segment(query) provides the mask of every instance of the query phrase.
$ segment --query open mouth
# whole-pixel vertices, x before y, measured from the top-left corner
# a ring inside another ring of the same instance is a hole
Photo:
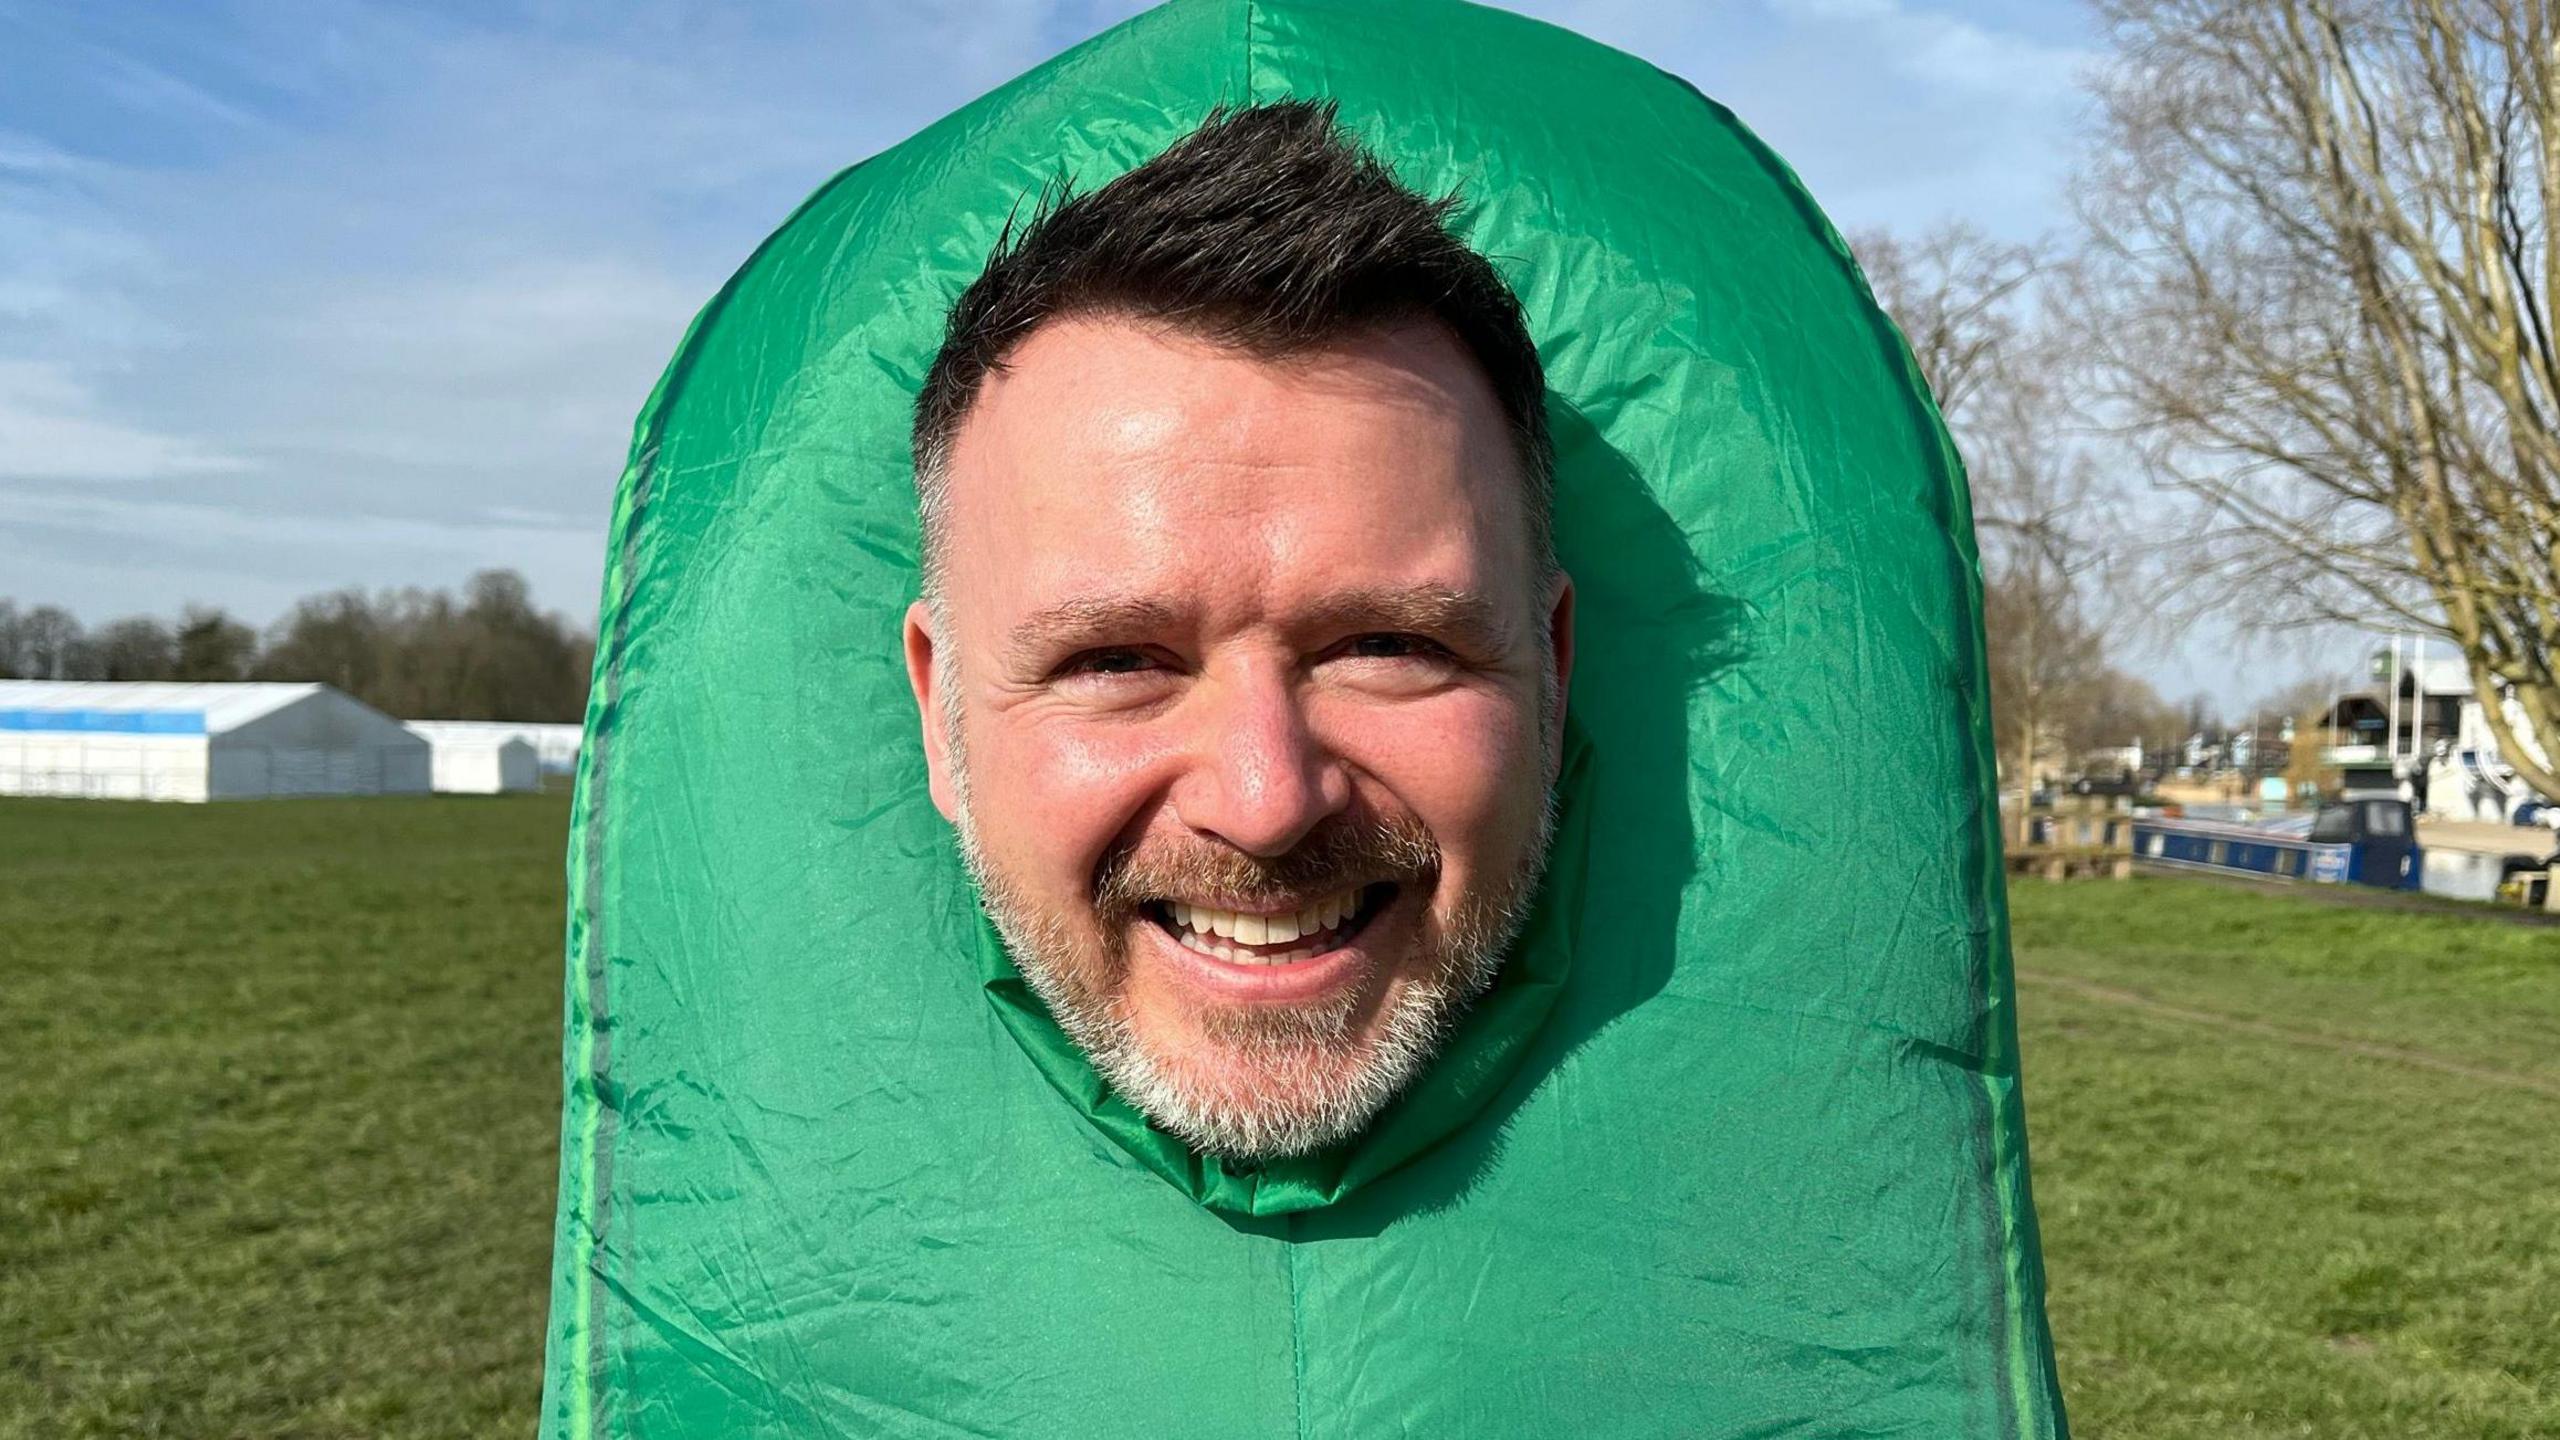
[[[1348,945],[1393,899],[1399,887],[1391,881],[1336,892],[1293,910],[1273,913],[1232,911],[1175,900],[1161,900],[1147,903],[1144,912],[1178,944],[1199,954],[1234,964],[1265,966],[1286,965],[1316,958]]]

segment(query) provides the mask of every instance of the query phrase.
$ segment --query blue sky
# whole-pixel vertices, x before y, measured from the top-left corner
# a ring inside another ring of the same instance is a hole
[[[343,585],[453,584],[483,565],[522,569],[546,606],[592,614],[606,508],[633,414],[693,310],[772,226],[828,175],[1141,7],[1126,0],[865,0],[805,7],[537,0],[416,6],[374,3],[0,3],[0,596],[65,604],[90,622],[203,600],[263,624],[299,595]],[[1915,229],[1954,215],[2021,239],[2064,226],[2063,185],[2085,111],[2074,75],[2092,57],[2089,20],[2066,0],[1535,0],[1515,6],[1643,55],[1729,104],[1787,156],[1840,224]],[[2246,695],[2266,684],[2195,644],[2146,665],[2166,688]]]

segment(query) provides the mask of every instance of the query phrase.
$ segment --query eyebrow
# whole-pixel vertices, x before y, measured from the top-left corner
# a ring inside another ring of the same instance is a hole
[[[1496,652],[1506,648],[1510,637],[1499,606],[1482,593],[1428,583],[1414,586],[1362,588],[1324,596],[1304,617],[1304,623],[1317,628],[1414,632],[1453,640],[1462,645]]]
[[[1071,649],[1109,636],[1159,632],[1173,625],[1181,612],[1172,603],[1153,597],[1129,596],[1121,597],[1079,597],[1037,610],[1014,625],[1007,636],[1007,657],[1016,668],[1037,664],[1061,649]]]
[[[1505,650],[1511,637],[1498,605],[1482,593],[1427,583],[1409,586],[1365,587],[1328,594],[1290,621],[1295,627],[1417,632],[1494,653]],[[1174,628],[1189,607],[1159,596],[1077,597],[1033,612],[1010,628],[1007,655],[1016,667],[1040,664],[1061,650]]]

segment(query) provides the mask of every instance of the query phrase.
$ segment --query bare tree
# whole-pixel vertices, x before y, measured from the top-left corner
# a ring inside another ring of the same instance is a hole
[[[2017,344],[1994,381],[1968,410],[1958,432],[1969,444],[1977,533],[1984,574],[1987,636],[1997,728],[2009,734],[2021,784],[2032,789],[2044,756],[2057,751],[2065,764],[2097,739],[2090,731],[2099,690],[2114,676],[2108,642],[2129,627],[2104,622],[2098,612],[2113,573],[2112,508],[2092,461],[2073,434],[2072,407],[2055,380],[2063,365],[2047,334]]]
[[[76,662],[85,645],[83,629],[71,614],[57,606],[39,605],[21,615],[17,627],[18,653],[16,664],[26,679],[52,679],[93,678],[75,675]]]
[[[2166,766],[2189,730],[2183,710],[2162,698],[2152,684],[2112,667],[2087,688],[2086,708],[2081,719],[2089,748],[2140,746],[2146,768]]]
[[[2202,502],[2189,562],[2198,591],[2267,626],[2333,623],[2419,629],[2449,637],[2465,657],[2502,751],[2535,790],[2560,800],[2560,744],[2560,705],[2560,354],[2552,339],[2560,263],[2548,226],[2560,209],[2560,12],[2543,0],[2096,0],[2122,60],[2102,89],[2104,139],[2087,194],[2092,328],[2105,390],[2130,423],[2156,473]],[[2519,735],[2497,697],[2511,698],[2530,735]]]
[[[1864,230],[1850,236],[1852,247],[1878,300],[1902,330],[1941,409],[1952,424],[1965,413],[2015,349],[2022,327],[2020,310],[2045,261],[2038,247],[1997,241],[1970,224],[1953,221],[1908,240],[1883,230]]]
[[[169,679],[174,674],[177,648],[169,627],[153,617],[137,616],[113,621],[88,636],[94,655],[95,678],[114,681],[156,681]]]
[[[190,605],[183,611],[174,636],[174,660],[171,678],[184,681],[239,681],[247,676],[256,658],[257,634],[218,608]]]
[[[2106,497],[2079,437],[2076,407],[2061,385],[2069,369],[2064,337],[2040,304],[2037,286],[2053,267],[2039,246],[2003,243],[1960,221],[1908,240],[1875,231],[1854,236],[1853,245],[1878,300],[1903,330],[1968,469],[1983,577],[1996,741],[2012,783],[2031,791],[2048,756],[2067,761],[2089,744],[2096,685],[2112,674],[2092,603],[2110,557]]]
[[[2013,783],[2031,791],[2040,779],[2055,778],[2099,737],[2095,721],[2099,699],[2117,675],[2107,660],[2101,631],[2079,619],[2076,601],[2055,576],[2026,571],[1986,583],[1984,603],[1995,740]]]
[[[2317,729],[2320,717],[2326,714],[2340,696],[2351,691],[2356,683],[2351,676],[2336,674],[2307,674],[2272,689],[2253,701],[2249,710],[2272,720],[2292,722],[2298,733]]]
[[[174,625],[149,617],[124,618],[90,633],[58,606],[20,611],[12,600],[0,599],[0,676],[67,680],[316,681],[332,685],[391,714],[409,717],[574,722],[583,716],[595,640],[559,614],[536,610],[526,581],[512,570],[488,570],[473,574],[461,595],[415,587],[369,594],[354,588],[306,597],[272,627],[263,649],[256,632],[216,607],[188,605]]]
[[[383,626],[374,605],[362,591],[353,588],[305,598],[271,628],[267,646],[254,665],[253,677],[260,680],[321,682],[376,705],[383,703],[377,682],[382,668]]]

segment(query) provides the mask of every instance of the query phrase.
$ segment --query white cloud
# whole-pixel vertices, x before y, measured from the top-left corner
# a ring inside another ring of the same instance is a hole
[[[282,511],[243,512],[223,504],[159,499],[134,499],[110,492],[27,489],[8,490],[6,503],[15,518],[26,524],[133,536],[136,544],[169,543],[189,548],[219,548],[245,544],[312,547],[359,546],[443,552],[467,560],[486,551],[493,537],[504,532],[522,532],[541,537],[571,536],[580,546],[600,542],[600,533],[585,526],[564,526],[557,517],[494,510],[433,519],[359,514],[319,516]]]
[[[2076,98],[2082,89],[2082,72],[2097,60],[2095,52],[1997,29],[1940,10],[1915,6],[1900,0],[1768,0],[1774,12],[1796,23],[1862,32],[1905,75],[1922,84],[1987,95],[2040,99]]]
[[[105,93],[133,108],[160,112],[175,120],[193,124],[209,123],[240,128],[257,128],[260,122],[254,114],[139,58],[100,47],[91,47]]]
[[[243,462],[196,441],[155,432],[106,417],[92,388],[57,368],[25,361],[0,360],[0,478],[67,480],[125,480],[230,473],[246,468]]]
[[[775,224],[824,180],[1131,8],[1135,0],[863,0],[807,9],[556,3],[489,24],[443,10],[345,0],[321,26],[258,6],[189,24],[80,15],[51,59],[84,72],[101,124],[0,132],[0,592],[102,615],[199,598],[263,619],[291,595],[348,584],[452,584],[477,567],[521,568],[544,603],[577,612],[592,606],[607,511],[634,415],[693,313]]]
[[[555,581],[542,603],[581,618],[593,615],[602,547],[602,525],[565,524],[553,518],[482,514],[433,519],[310,513],[274,506],[248,511],[229,504],[132,498],[120,492],[46,490],[0,484],[0,568],[18,597],[64,602],[91,622],[131,612],[169,614],[193,602],[218,604],[257,624],[279,616],[297,599],[324,589],[419,584],[450,586],[475,570],[503,563]]]
[[[163,274],[156,250],[95,195],[96,187],[117,181],[113,168],[16,136],[0,134],[0,321],[0,356],[148,345],[163,333],[140,298]]]
[[[322,463],[348,475],[441,467],[454,498],[469,501],[488,488],[517,500],[526,476],[552,476],[535,491],[578,497],[561,509],[602,513],[593,483],[617,473],[631,418],[708,289],[626,256],[589,255],[519,262],[485,273],[375,277],[327,289],[299,304],[243,313],[223,342],[260,357],[259,376],[280,372],[328,376],[325,408],[254,382],[211,387],[197,404],[233,413],[243,445]],[[591,482],[582,491],[568,486],[572,476]]]
[[[83,162],[69,152],[33,137],[0,129],[0,175],[41,176],[48,177],[66,175],[83,168]]]

